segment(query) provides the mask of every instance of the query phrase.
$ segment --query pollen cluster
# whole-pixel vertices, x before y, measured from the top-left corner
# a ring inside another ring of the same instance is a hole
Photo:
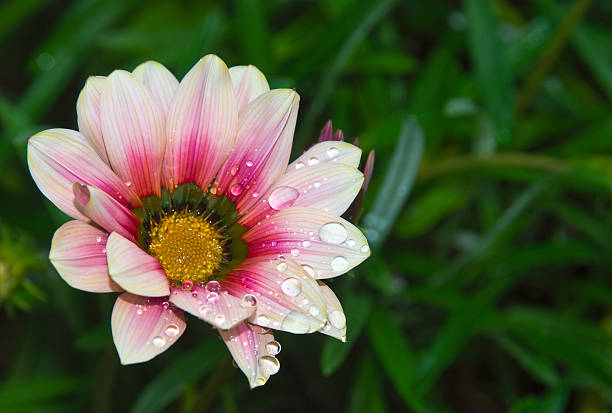
[[[208,217],[189,211],[176,211],[165,215],[158,222],[153,224],[149,232],[150,238],[149,253],[158,259],[169,280],[177,284],[182,284],[186,281],[191,281],[195,283],[204,282],[211,278],[226,262],[224,255],[224,248],[227,241],[220,230],[219,225]]]

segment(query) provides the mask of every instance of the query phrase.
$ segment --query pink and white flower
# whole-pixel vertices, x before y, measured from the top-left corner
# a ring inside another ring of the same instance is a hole
[[[210,54],[199,61],[180,82],[160,63],[145,62],[132,72],[117,70],[106,77],[89,77],[77,101],[78,130],[50,129],[33,136],[28,142],[28,162],[31,174],[43,194],[73,219],[60,227],[53,237],[49,258],[61,277],[74,288],[94,292],[120,292],[111,317],[112,336],[122,364],[145,362],[166,350],[185,332],[185,311],[216,327],[252,387],[261,385],[280,368],[276,355],[281,349],[269,329],[301,334],[319,331],[345,341],[346,319],[337,297],[321,280],[344,274],[369,256],[369,248],[363,233],[341,217],[361,189],[364,175],[357,169],[361,154],[359,147],[340,141],[320,141],[288,166],[299,101],[297,92],[286,89],[270,90],[264,75],[254,66],[227,67],[219,57]]]

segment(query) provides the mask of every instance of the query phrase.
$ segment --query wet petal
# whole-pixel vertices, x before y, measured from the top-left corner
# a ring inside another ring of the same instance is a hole
[[[366,239],[359,229],[347,221],[335,215],[314,208],[290,207],[262,221],[253,227],[243,236],[243,240],[248,243],[248,257],[274,256],[283,255],[289,256],[301,265],[314,278],[319,279],[335,277],[345,273],[366,259],[371,253]]]
[[[99,229],[80,221],[74,220],[63,224],[55,233],[52,240],[49,258],[52,264],[58,272],[61,278],[73,288],[91,292],[119,292],[123,289],[109,277],[107,264],[106,245],[108,234]]]
[[[223,284],[233,295],[240,296],[251,294],[255,299],[255,313],[250,321],[258,325],[299,334],[313,332],[324,326],[326,316],[323,298],[316,282],[298,264],[288,259],[256,259],[246,260],[236,269],[223,280]]]
[[[108,164],[108,159],[104,143],[100,119],[100,102],[101,92],[105,83],[106,78],[102,76],[90,76],[87,80],[77,100],[77,119],[79,130],[88,140],[96,152],[104,162]]]
[[[268,91],[248,104],[240,114],[236,147],[222,167],[218,175],[215,189],[218,194],[225,194],[235,202],[239,211],[246,211],[251,204],[255,202],[285,170],[289,158],[299,103],[299,97],[295,91],[286,89]]]
[[[255,310],[252,304],[237,297],[230,295],[227,291],[215,288],[195,286],[190,290],[186,290],[181,287],[174,287],[170,296],[170,301],[180,308],[205,321],[220,329],[229,329],[251,316]]]
[[[206,189],[233,147],[236,137],[238,114],[233,88],[228,70],[224,62],[215,55],[208,55],[199,61],[186,75],[180,84],[168,112],[166,131],[168,140],[164,164],[164,180],[166,187],[171,188],[186,182],[194,183]]]
[[[167,278],[158,260],[145,252],[137,245],[113,231],[109,237],[107,243],[108,267],[111,278],[118,284],[127,291],[136,294],[149,297],[155,297],[168,296],[170,292]]]
[[[160,195],[160,182],[161,166],[165,147],[164,118],[162,110],[149,90],[129,72],[116,70],[108,77],[103,89],[101,99],[101,123],[105,146],[111,166],[124,181],[133,187],[137,194],[141,197],[149,195]]]
[[[318,281],[319,287],[324,299],[327,313],[327,320],[325,326],[318,331],[326,334],[345,342],[346,340],[346,317],[338,299],[332,290],[325,284],[321,281]]]
[[[351,166],[355,168],[359,166],[362,150],[358,147],[349,143],[340,141],[323,141],[314,145],[288,166],[288,171],[304,168],[315,167],[320,164],[329,162],[340,163]]]
[[[183,311],[170,305],[161,298],[149,298],[128,293],[124,293],[117,298],[112,313],[111,324],[113,339],[122,364],[131,364],[144,362],[149,360],[168,349],[184,332],[186,328]]]
[[[165,117],[168,111],[171,102],[178,88],[179,83],[172,73],[166,67],[159,63],[154,61],[148,61],[141,64],[132,71],[134,77],[142,82],[151,92],[155,100],[161,109]]]
[[[279,211],[291,206],[298,207],[311,207],[338,215],[343,214],[355,198],[361,187],[364,178],[362,173],[353,167],[342,164],[325,163],[314,167],[290,170],[278,179],[275,183],[255,206],[245,214],[241,221],[242,224],[251,227],[266,217],[273,215]]]
[[[230,68],[229,71],[236,96],[238,111],[239,112],[251,101],[265,92],[269,91],[269,85],[263,73],[253,65],[249,65],[247,66],[235,66]]]
[[[280,349],[280,345],[275,341],[271,333],[262,331],[255,326],[250,326],[248,323],[244,322],[229,330],[219,330],[220,335],[226,344],[236,363],[248,379],[250,387],[254,388],[265,384],[270,376],[277,373],[280,367],[280,363],[275,356]]]
[[[88,220],[82,213],[78,211],[74,203],[73,183],[77,182],[99,188],[130,209],[140,206],[141,202],[135,193],[129,188],[122,181],[96,153],[83,135],[75,131],[64,129],[51,129],[39,133],[30,138],[28,145],[28,164],[32,177],[43,194],[60,209],[71,217],[84,220]]]
[[[133,213],[103,191],[94,187],[75,183],[73,187],[75,198],[75,204],[79,210],[89,219],[107,231],[108,233],[115,232],[134,242],[138,233],[139,220]]]

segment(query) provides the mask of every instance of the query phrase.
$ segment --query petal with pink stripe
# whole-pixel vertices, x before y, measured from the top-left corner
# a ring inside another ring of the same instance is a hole
[[[79,130],[89,141],[94,149],[103,161],[108,164],[108,159],[104,143],[100,119],[100,102],[101,92],[106,81],[106,78],[102,76],[90,76],[87,80],[84,87],[80,93],[77,102],[77,119]]]
[[[79,210],[81,212],[92,221],[107,231],[108,233],[115,232],[134,242],[138,233],[139,219],[129,210],[103,191],[95,187],[74,183],[73,188],[75,199],[75,204]]]
[[[179,339],[186,329],[183,311],[170,304],[163,298],[154,298],[144,297],[125,292],[117,298],[112,312],[111,325],[113,340],[121,361],[123,365],[145,362],[153,358],[166,350]]]
[[[222,290],[219,283],[215,281],[211,281],[206,287],[195,286],[190,290],[183,289],[182,287],[173,287],[170,297],[170,301],[180,308],[205,321],[220,329],[229,329],[251,316],[255,310],[253,302],[232,296],[226,290]]]
[[[356,168],[339,163],[324,163],[315,167],[290,170],[280,177],[256,205],[245,214],[241,221],[244,226],[251,227],[263,219],[291,206],[300,207],[312,207],[338,215],[343,214],[351,204],[360,190],[364,178],[362,173]]]
[[[270,376],[277,373],[280,368],[280,364],[276,356],[280,350],[280,344],[274,340],[273,335],[256,326],[252,326],[244,322],[228,330],[219,330],[220,335],[226,344],[236,363],[248,379],[250,387],[254,388],[265,384]]]
[[[327,320],[325,326],[319,330],[321,332],[345,342],[346,342],[346,317],[339,300],[332,290],[327,285],[321,281],[317,281],[324,299],[327,315]]]
[[[102,90],[101,101],[101,122],[104,141],[109,160],[112,167],[128,186],[132,186],[140,197],[151,195],[160,195],[161,166],[165,147],[164,118],[162,110],[149,90],[129,72],[121,70],[116,70],[110,74]]]
[[[145,252],[138,246],[131,241],[123,237],[114,231],[110,235],[107,242],[107,250],[109,274],[114,281],[127,291],[136,294],[149,297],[155,297],[168,296],[170,292],[167,278],[158,260]]]
[[[366,239],[359,229],[352,224],[336,215],[313,208],[307,207],[290,207],[262,221],[253,227],[244,234],[243,239],[248,245],[248,257],[275,257],[281,255],[287,255],[300,264],[313,278],[320,279],[335,277],[345,273],[366,259],[371,253]]]
[[[74,220],[63,224],[54,234],[49,255],[49,259],[59,274],[71,287],[90,292],[119,292],[123,289],[109,277],[107,262],[106,247],[108,234],[99,229],[80,221]]]
[[[159,63],[154,61],[147,61],[136,67],[132,72],[135,78],[141,81],[151,92],[155,100],[161,109],[165,118],[172,100],[178,88],[178,81],[170,71],[166,67]]]
[[[32,177],[42,193],[60,209],[71,217],[83,220],[88,220],[75,206],[74,201],[73,184],[77,182],[99,188],[130,209],[136,208],[142,204],[136,194],[129,188],[122,181],[96,153],[83,135],[75,131],[64,129],[51,129],[39,133],[30,138],[28,142],[28,164]]]
[[[322,163],[326,163],[331,162],[336,163],[340,163],[351,166],[355,168],[359,167],[362,151],[360,148],[347,142],[337,141],[323,141],[314,145],[289,165],[288,171],[316,166]]]
[[[248,104],[240,114],[236,146],[218,174],[215,189],[218,194],[225,194],[236,203],[239,212],[243,212],[261,196],[285,170],[289,158],[299,103],[299,96],[295,91],[287,89],[280,89],[266,92]]]
[[[230,74],[224,62],[215,55],[208,55],[199,61],[185,76],[181,82],[170,106],[167,118],[166,131],[168,141],[164,162],[164,183],[167,188],[174,188],[178,185],[187,182],[194,183],[206,189],[233,147],[236,139],[238,112]]]
[[[289,259],[264,259],[256,258],[246,260],[236,269],[223,280],[223,286],[236,296],[251,295],[255,302],[255,312],[250,321],[258,325],[299,334],[310,333],[324,327],[326,317],[324,301],[317,284],[299,265]]]
[[[260,95],[270,90],[267,80],[261,71],[251,64],[247,66],[235,66],[230,68],[229,71],[233,85],[237,103],[238,112],[241,112],[248,103]]]

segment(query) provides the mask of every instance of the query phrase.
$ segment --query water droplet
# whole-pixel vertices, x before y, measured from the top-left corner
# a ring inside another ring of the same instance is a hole
[[[323,225],[319,232],[319,236],[323,241],[335,244],[340,244],[346,240],[348,236],[348,233],[344,225],[338,222],[331,222]]]
[[[166,344],[166,340],[164,337],[160,336],[157,336],[153,338],[152,341],[153,346],[158,347],[162,347]]]
[[[141,315],[143,312],[142,308],[137,308],[136,313],[139,315]]]
[[[164,309],[168,309],[170,305],[169,302],[165,301],[163,303],[162,301],[162,306]]]
[[[193,287],[193,282],[190,280],[185,280],[183,283],[183,288],[187,290],[191,290]]]
[[[319,159],[315,157],[311,157],[308,161],[308,164],[311,166],[319,164]]]
[[[277,266],[277,270],[281,272],[282,272],[286,271],[287,267],[287,263],[285,262],[280,262]]]
[[[209,281],[206,285],[206,289],[211,292],[219,292],[220,290],[220,284],[218,281],[212,280],[213,281]]]
[[[233,184],[230,189],[230,193],[235,196],[239,196],[243,191],[244,189],[242,185],[240,184]]]
[[[295,166],[295,169],[300,169],[304,167],[306,165],[302,162],[297,162]]]
[[[102,241],[102,237],[101,236],[97,236],[96,238],[96,242],[99,243]]]
[[[279,342],[275,341],[271,341],[266,344],[266,349],[269,354],[270,355],[274,356],[280,353],[281,349],[281,346]]]
[[[231,168],[230,173],[233,176],[235,176],[237,173],[239,169],[240,168],[236,165]]]
[[[370,250],[369,246],[366,244],[364,245],[360,248],[360,251],[363,253],[368,253]]]
[[[215,322],[218,324],[223,325],[225,323],[226,319],[225,315],[223,314],[217,314],[215,317]]]
[[[165,333],[169,338],[176,337],[179,333],[180,331],[178,326],[173,324],[171,324],[166,328]]]
[[[218,293],[214,292],[209,292],[206,296],[206,301],[211,304],[214,304],[218,302],[219,301],[219,297]]]
[[[319,188],[321,185],[321,183],[320,182],[317,182],[313,183],[313,185],[315,188]]]
[[[307,333],[310,329],[310,325],[309,320],[307,316],[301,313],[296,311],[292,311],[282,320],[281,328],[286,331],[299,334]]]
[[[346,258],[341,256],[336,256],[331,262],[331,266],[333,270],[338,272],[347,270],[349,266],[349,264]]]
[[[252,167],[253,165],[253,161],[249,160],[247,160],[245,164],[246,164],[247,167]]]
[[[330,159],[332,159],[339,155],[339,150],[335,147],[331,147],[327,150],[327,154]]]
[[[256,304],[256,297],[251,294],[245,294],[242,298],[240,305],[243,307],[254,307]]]
[[[280,363],[276,357],[272,356],[263,356],[258,360],[259,367],[263,370],[264,374],[269,375],[274,375],[279,371],[280,367]]]
[[[332,312],[328,315],[328,319],[331,325],[337,329],[343,329],[346,325],[346,318],[343,312],[338,310]]]
[[[306,240],[307,241],[303,241],[302,244],[303,247],[307,248],[311,245],[310,241]]]
[[[296,200],[299,196],[299,192],[294,188],[286,186],[282,186],[273,190],[269,197],[268,201],[271,208],[278,211],[286,208],[294,204]]]
[[[311,315],[316,317],[320,312],[319,308],[315,307],[316,306],[312,306],[309,308],[309,312]]]
[[[301,290],[301,283],[298,279],[294,278],[289,278],[285,280],[284,280],[281,285],[281,289],[283,293],[291,297],[294,297],[300,294]]]
[[[348,244],[346,245],[352,248],[353,246],[354,248],[355,242],[353,239],[350,239],[346,242]]]
[[[310,276],[314,277],[315,275],[315,273],[311,266],[306,265],[302,265],[302,267]]]
[[[300,254],[300,250],[296,248],[292,248],[294,249],[291,249],[291,255],[295,257],[299,256]]]
[[[264,315],[259,315],[256,319],[257,324],[258,324],[261,326],[266,326],[269,322],[270,321],[269,318]]]

